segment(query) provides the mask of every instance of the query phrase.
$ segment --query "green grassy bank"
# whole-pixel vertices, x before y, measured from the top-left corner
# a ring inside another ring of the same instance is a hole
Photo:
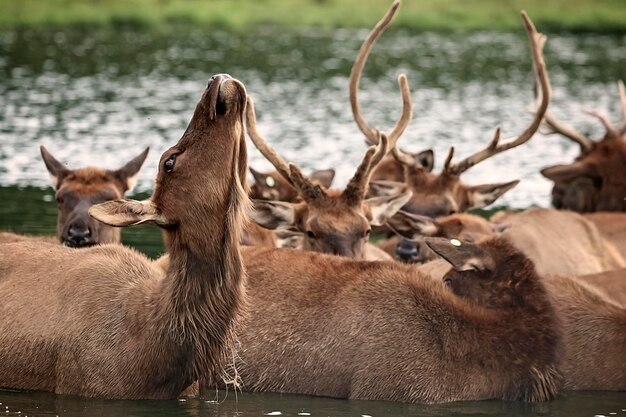
[[[207,25],[239,30],[262,24],[273,24],[288,27],[319,26],[334,27],[370,27],[384,12],[391,2],[386,0],[0,0],[0,27],[32,26],[101,25],[125,25],[154,27],[168,25]],[[497,30],[514,30],[520,27],[519,10],[526,9],[542,31],[561,31],[626,32],[626,0],[404,0],[396,25],[419,30],[435,30],[439,31],[492,29]]]

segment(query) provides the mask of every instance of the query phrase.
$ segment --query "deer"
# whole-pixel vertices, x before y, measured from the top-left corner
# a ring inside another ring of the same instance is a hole
[[[562,388],[566,390],[626,390],[626,364],[624,360],[626,356],[626,308],[615,303],[585,281],[585,277],[576,278],[571,276],[546,275],[541,278],[558,314],[563,331],[563,354],[559,369],[562,375]],[[478,302],[488,296],[484,281],[477,275],[470,277],[456,276],[449,273],[442,278],[444,282],[454,294],[470,302]],[[620,280],[623,281],[624,275],[622,270]]]
[[[411,195],[410,191],[397,192],[390,195],[365,199],[372,173],[387,153],[396,143],[412,119],[412,102],[407,80],[405,74],[400,74],[398,78],[403,104],[402,113],[394,128],[388,134],[378,131],[379,140],[367,150],[363,159],[352,178],[344,189],[326,189],[314,183],[302,173],[299,167],[293,163],[287,164],[281,156],[270,146],[257,129],[255,108],[251,98],[248,99],[247,114],[246,118],[248,135],[256,147],[281,175],[297,192],[302,201],[297,203],[254,200],[254,210],[250,216],[253,221],[266,228],[294,230],[303,234],[302,249],[361,259],[374,259],[389,258],[385,253],[368,244],[372,226],[382,226],[393,213],[408,202]],[[399,5],[397,0],[377,24],[370,35],[365,41],[357,58],[357,62],[364,50],[368,50],[370,43],[387,27],[396,15]]]
[[[499,237],[479,244],[466,243],[457,248],[447,239],[427,238],[429,246],[453,265],[449,273],[471,280],[476,274],[484,283],[484,299],[468,302],[453,295],[440,280],[436,281],[407,265],[393,262],[366,262],[316,253],[248,247],[243,250],[248,275],[248,311],[237,329],[240,363],[237,367],[247,391],[266,391],[356,399],[429,403],[496,398],[509,400],[544,401],[554,397],[559,385],[560,329],[556,313],[530,260]]]
[[[612,123],[606,115],[595,110],[586,110],[586,113],[598,119],[603,125],[605,129],[605,134],[602,138],[595,140],[583,134],[559,119],[551,112],[545,113],[544,124],[548,134],[558,134],[578,144],[580,149],[580,154],[573,163],[546,167],[540,171],[543,176],[555,183],[552,192],[552,204],[555,208],[570,210],[583,213],[604,211],[611,212],[621,212],[626,211],[626,172],[623,168],[626,161],[626,141],[624,137],[626,130],[626,92],[623,83],[620,79],[618,86],[622,120],[616,124]]]
[[[389,226],[405,238],[397,246],[396,255],[399,259],[409,262],[426,262],[436,258],[422,241],[424,236],[433,236],[474,242],[486,237],[498,235],[508,240],[535,262],[537,270],[541,275],[550,274],[579,275],[600,273],[626,267],[626,262],[615,247],[609,241],[605,240],[594,224],[578,213],[573,212],[539,208],[532,208],[525,211],[501,216],[497,223],[491,222],[479,216],[463,213],[433,219],[428,217],[411,214],[400,210],[388,222]]]
[[[233,331],[245,300],[245,273],[241,257],[239,241],[250,203],[247,194],[247,157],[243,121],[247,94],[243,83],[225,74],[218,74],[211,78],[198,103],[187,128],[178,142],[161,155],[154,193],[147,201],[118,199],[93,205],[89,210],[90,216],[110,226],[123,227],[146,223],[154,224],[163,229],[169,257],[167,269],[163,271],[142,254],[121,245],[107,244],[81,249],[78,257],[75,249],[38,242],[22,242],[3,245],[0,255],[0,291],[4,298],[0,309],[0,387],[115,399],[174,399],[194,381],[215,378],[226,373],[225,365],[232,362]]]
[[[276,171],[268,172],[261,172],[250,167],[249,169],[255,180],[251,187],[250,198],[276,201],[297,202],[300,198],[295,188]],[[332,169],[326,169],[324,170],[314,170],[308,177],[312,183],[320,185],[325,188],[330,188],[336,172]]]
[[[40,151],[56,194],[57,210],[57,237],[53,238],[45,236],[28,236],[5,232],[0,233],[0,242],[5,243],[9,242],[35,240],[56,241],[66,246],[74,248],[81,248],[106,243],[119,243],[121,239],[120,229],[102,224],[88,215],[89,208],[96,204],[121,198],[134,187],[138,173],[148,154],[149,147],[118,169],[112,170],[91,166],[74,169],[70,169],[57,159],[42,145]]]
[[[377,196],[392,194],[408,189],[413,193],[411,198],[402,209],[411,213],[426,215],[432,217],[456,213],[487,206],[518,184],[518,180],[503,183],[469,186],[461,181],[461,174],[479,163],[502,152],[522,145],[528,141],[538,130],[551,98],[551,89],[541,49],[546,37],[542,35],[542,40],[530,43],[534,71],[539,82],[540,95],[537,99],[537,108],[531,122],[520,135],[504,143],[500,143],[500,128],[497,128],[492,140],[486,148],[471,155],[457,163],[452,163],[455,147],[451,147],[442,171],[438,174],[432,173],[434,154],[429,150],[414,155],[392,146],[392,155],[395,160],[388,158],[385,165],[381,163],[371,177],[379,180],[370,182],[370,195]],[[359,83],[364,66],[372,46],[379,33],[374,31],[370,36],[372,41],[364,44],[352,69],[349,81],[349,97],[354,120],[365,137],[368,144],[373,145],[377,144],[376,129],[369,126],[361,111],[358,95]]]

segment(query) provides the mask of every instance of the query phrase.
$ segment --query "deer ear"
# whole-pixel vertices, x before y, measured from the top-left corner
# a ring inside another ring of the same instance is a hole
[[[424,168],[427,172],[431,172],[434,167],[434,151],[430,149],[420,152],[415,155],[416,162]]]
[[[449,263],[450,263],[455,270],[462,271],[477,270],[475,271],[493,270],[495,267],[495,262],[492,257],[488,254],[479,246],[475,244],[460,241],[456,239],[436,238],[429,237],[424,239],[427,245],[436,253]]]
[[[371,225],[378,226],[384,225],[387,221],[389,219],[409,201],[412,195],[412,191],[407,191],[399,195],[391,196],[374,197],[366,200],[363,202],[370,208],[372,216]]]
[[[399,210],[387,222],[392,228],[404,237],[411,240],[424,236],[434,236],[440,232],[440,226],[431,218],[426,216],[418,215]]]
[[[317,170],[311,173],[309,178],[312,182],[323,186],[329,189],[335,176],[335,169],[327,169],[325,170]]]
[[[124,192],[132,190],[135,186],[138,173],[144,162],[149,152],[150,147],[146,147],[143,152],[128,162],[123,166],[117,170],[112,172],[121,182],[124,187]]]
[[[275,229],[279,228],[284,229],[295,229],[296,225],[296,209],[294,204],[276,201],[258,200],[253,200],[254,208],[249,214],[250,219],[261,226],[270,229]]]
[[[563,182],[564,183],[570,182],[579,177],[586,176],[593,176],[594,173],[591,165],[580,161],[571,164],[563,165],[557,165],[545,168],[540,171],[543,176],[557,183]]]
[[[57,189],[65,176],[71,172],[69,169],[68,169],[60,162],[51,155],[43,145],[40,148],[41,155],[46,167],[49,174],[52,185],[55,189]]]
[[[146,223],[154,223],[161,226],[165,226],[169,224],[166,218],[158,212],[157,207],[149,200],[141,201],[120,199],[94,205],[89,210],[89,215],[101,222],[111,226],[122,227]]]
[[[469,209],[481,208],[489,205],[495,201],[501,196],[519,183],[519,179],[508,183],[486,184],[469,187],[468,190],[468,197],[470,204]]]
[[[405,192],[409,189],[406,184],[402,182],[383,180],[369,181],[369,189],[368,193],[371,197],[394,196]]]

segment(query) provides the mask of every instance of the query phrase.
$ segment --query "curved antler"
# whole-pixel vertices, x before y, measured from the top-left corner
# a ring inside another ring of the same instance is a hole
[[[395,17],[400,4],[400,0],[395,0],[390,8],[385,15],[374,27],[362,45],[358,53],[351,71],[349,79],[349,95],[352,112],[356,123],[366,138],[366,142],[371,145],[376,145],[378,140],[377,129],[369,126],[362,115],[358,98],[358,92],[361,76],[365,63],[374,44]],[[398,76],[398,82],[402,94],[403,106],[402,115],[391,132],[387,136],[390,144],[389,148],[394,148],[398,139],[406,129],[412,118],[412,103],[410,91],[406,77],[403,73]]]
[[[458,175],[480,162],[490,157],[507,150],[521,145],[527,142],[534,134],[538,129],[547,110],[551,95],[551,88],[543,56],[542,49],[545,42],[545,36],[539,33],[524,10],[521,14],[530,43],[533,62],[533,68],[541,89],[539,104],[534,117],[530,125],[517,137],[510,139],[504,143],[499,143],[500,137],[500,132],[498,127],[491,142],[486,148],[468,157],[456,164],[448,164],[447,173]]]
[[[249,96],[247,97],[246,120],[246,125],[249,136],[255,146],[261,153],[276,169],[296,190],[307,202],[325,196],[325,191],[318,185],[312,183],[307,177],[303,175],[299,168],[293,163],[287,164],[284,160],[267,142],[260,134],[257,129],[256,122],[256,117],[253,99]]]

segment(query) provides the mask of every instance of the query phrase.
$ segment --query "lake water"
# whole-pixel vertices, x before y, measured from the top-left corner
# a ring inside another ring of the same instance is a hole
[[[364,140],[352,120],[347,97],[347,76],[366,30],[306,31],[279,32],[264,28],[248,34],[232,34],[209,28],[147,32],[130,30],[21,30],[0,32],[0,230],[54,234],[56,207],[38,147],[42,144],[70,167],[93,164],[109,168],[119,167],[149,145],[152,150],[139,177],[137,198],[144,198],[151,189],[159,154],[178,140],[210,75],[224,71],[243,81],[256,101],[260,130],[281,154],[307,170],[332,167],[337,170],[337,185],[345,184],[364,154]],[[435,149],[438,170],[449,146],[455,145],[459,158],[484,147],[498,124],[506,137],[520,133],[532,116],[525,110],[533,103],[530,64],[526,35],[521,30],[517,33],[431,34],[389,30],[378,43],[366,67],[361,88],[361,104],[370,123],[387,131],[400,113],[400,100],[395,77],[405,71],[412,87],[415,110],[413,123],[399,143],[408,150]],[[562,393],[555,402],[528,404],[493,401],[430,406],[340,400],[271,394],[219,394],[218,401],[98,401],[40,393],[0,392],[0,414],[27,416],[183,416],[311,415],[316,416],[496,416],[578,416],[611,415],[626,416],[626,393]],[[583,107],[598,108],[615,117],[618,113],[616,80],[626,78],[626,36],[550,35],[545,55],[554,89],[553,112],[594,138],[603,133],[599,123],[582,114]],[[550,183],[537,174],[542,166],[573,160],[578,146],[557,137],[539,135],[521,148],[499,155],[469,170],[463,178],[471,184],[522,179],[521,183],[498,202],[512,207],[549,206]],[[162,250],[159,231],[148,226],[124,231],[124,241],[156,257]],[[270,167],[254,149],[250,150],[251,165],[261,170]]]

